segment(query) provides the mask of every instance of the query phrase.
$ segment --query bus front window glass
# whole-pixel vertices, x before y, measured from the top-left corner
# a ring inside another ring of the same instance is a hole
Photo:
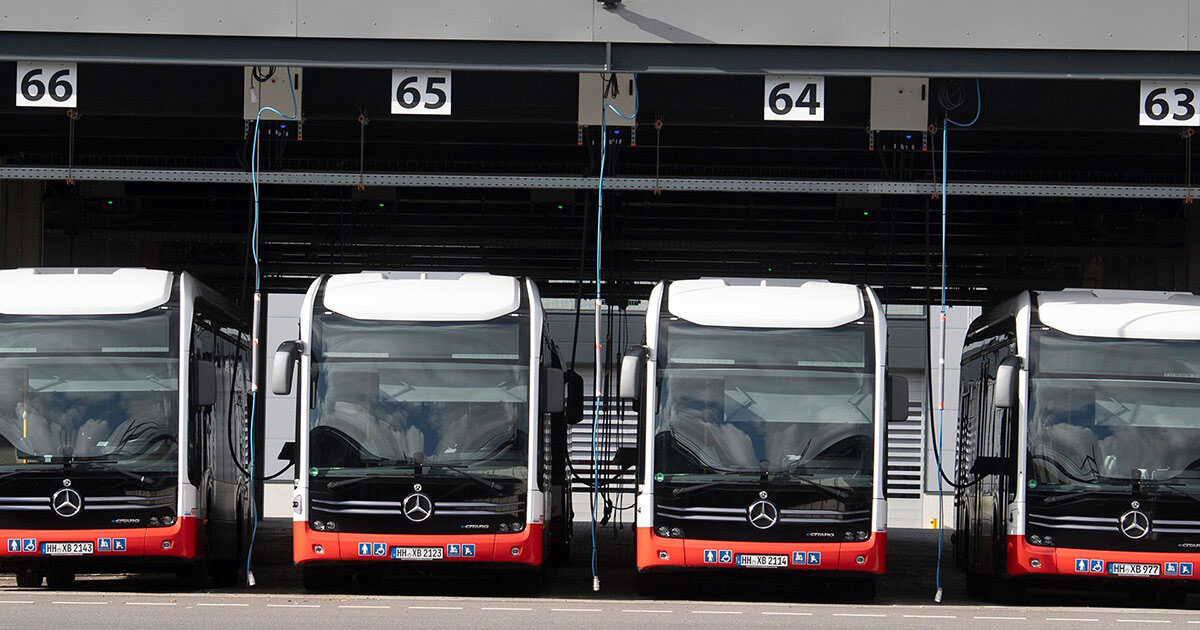
[[[1200,414],[1200,341],[1109,339],[1077,337],[1050,330],[1033,331],[1033,369],[1029,413],[1029,480],[1035,492],[1072,492],[1091,489],[1128,490],[1135,481],[1167,483],[1191,491],[1200,490]]]
[[[873,329],[868,320],[832,329],[760,329],[702,326],[667,317],[661,323],[658,361],[659,397],[656,416],[656,471],[672,482],[703,482],[740,477],[754,479],[761,475],[794,475],[842,485],[868,486],[872,478],[874,415]]]
[[[402,472],[421,464],[425,475],[454,475],[450,467],[490,476],[527,478],[529,369],[526,316],[509,315],[483,322],[389,322],[356,320],[327,312],[314,319],[314,371],[317,383],[315,408],[310,416],[310,475],[352,477],[398,469]]]
[[[141,472],[170,472],[177,469],[178,404],[178,360],[175,310],[162,309],[140,314],[116,316],[0,316],[0,471],[80,464],[90,462]]]

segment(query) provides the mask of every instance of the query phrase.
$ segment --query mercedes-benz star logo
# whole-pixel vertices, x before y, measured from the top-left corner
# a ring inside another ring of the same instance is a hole
[[[1119,520],[1119,529],[1126,537],[1136,540],[1144,537],[1149,533],[1151,526],[1150,519],[1142,512],[1136,510],[1132,510],[1122,515]]]
[[[750,523],[755,527],[759,529],[767,529],[773,526],[777,523],[779,515],[778,510],[774,504],[766,500],[759,500],[749,506],[747,513],[747,517]]]
[[[68,518],[76,515],[82,510],[82,497],[76,490],[69,488],[62,488],[54,493],[51,498],[51,505],[54,512],[60,516]]]
[[[432,501],[426,495],[419,493],[412,493],[403,500],[402,507],[404,515],[410,520],[414,522],[420,522],[425,520],[431,516],[433,511]]]

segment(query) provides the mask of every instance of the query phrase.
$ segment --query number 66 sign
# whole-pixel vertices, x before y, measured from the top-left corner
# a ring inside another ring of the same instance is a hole
[[[18,62],[17,66],[16,81],[16,107],[59,107],[70,108],[76,106],[77,98],[77,64],[71,63]]]

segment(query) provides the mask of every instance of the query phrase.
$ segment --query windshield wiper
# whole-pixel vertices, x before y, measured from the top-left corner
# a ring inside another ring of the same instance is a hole
[[[397,460],[387,465],[391,469],[404,468],[411,468],[414,475],[420,475],[423,468],[437,468],[450,470],[487,488],[499,494],[505,494],[502,486],[493,481],[461,469],[463,468],[452,464],[428,462],[418,462],[406,460]],[[327,488],[331,490],[374,479],[411,479],[413,475],[377,474],[372,474],[327,483]]]
[[[159,485],[158,480],[147,477],[141,474],[130,471],[120,468],[114,465],[120,460],[110,459],[83,459],[77,462],[75,461],[68,461],[64,467],[66,469],[75,464],[81,464],[87,469],[116,473],[132,480],[144,486],[153,488]]]
[[[422,465],[434,468],[439,468],[455,472],[462,476],[490,489],[494,492],[500,494],[505,493],[501,485],[491,480],[467,471],[463,465],[459,465],[444,463],[426,463]]]
[[[719,485],[732,483],[739,484],[745,484],[751,480],[745,479],[735,479],[727,479],[682,487],[678,487],[672,490],[673,496],[678,497],[689,493]],[[734,475],[737,473],[722,473],[728,475]]]
[[[763,472],[764,476],[774,475],[776,479],[782,478],[787,481],[797,481],[801,483],[820,490],[841,501],[846,501],[852,497],[852,492],[848,490],[829,486],[806,478],[806,474],[792,471],[774,471],[772,472]]]

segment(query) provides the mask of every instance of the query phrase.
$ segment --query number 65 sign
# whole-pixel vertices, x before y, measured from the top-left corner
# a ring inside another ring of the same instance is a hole
[[[451,89],[452,76],[450,71],[392,69],[391,114],[412,115],[450,115],[452,110]]]
[[[1142,81],[1140,90],[1139,125],[1144,126],[1200,126],[1200,103],[1197,103],[1197,94],[1200,90],[1200,82],[1187,82],[1183,81],[1169,82]]]

